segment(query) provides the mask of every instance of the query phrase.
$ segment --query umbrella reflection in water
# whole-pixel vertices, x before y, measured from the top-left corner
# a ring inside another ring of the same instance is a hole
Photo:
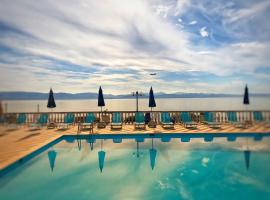
[[[55,164],[56,156],[57,156],[57,152],[54,150],[50,150],[49,152],[48,150],[48,155],[50,167],[52,172],[53,172]]]
[[[250,160],[251,152],[248,147],[248,137],[247,140],[247,150],[244,151],[244,155],[246,168],[248,171],[250,164]]]
[[[100,171],[101,173],[103,171],[105,159],[106,152],[102,150],[103,144],[103,140],[101,140],[101,151],[98,152],[99,165]]]
[[[153,138],[152,139],[152,147],[150,150],[149,148],[150,159],[150,163],[152,170],[154,169],[156,160],[157,152],[157,150],[153,148]]]

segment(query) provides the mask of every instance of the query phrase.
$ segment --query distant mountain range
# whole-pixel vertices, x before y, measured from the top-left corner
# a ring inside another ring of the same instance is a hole
[[[218,93],[220,94],[214,93],[175,93],[171,94],[161,93],[155,93],[155,98],[203,98],[224,97],[240,97],[243,95],[237,94],[226,94]],[[0,92],[0,100],[46,100],[48,97],[48,93],[30,92]],[[97,99],[97,93],[78,93],[74,94],[70,93],[54,93],[55,100],[56,99],[68,100],[71,99]],[[109,99],[126,99],[135,98],[130,94],[116,95],[108,94],[104,94],[104,98]],[[266,97],[270,97],[270,94],[250,94],[251,96]],[[148,93],[142,95],[140,98],[148,98]]]

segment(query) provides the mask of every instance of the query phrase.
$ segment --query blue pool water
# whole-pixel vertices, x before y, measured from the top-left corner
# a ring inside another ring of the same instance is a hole
[[[224,138],[216,138],[211,142],[206,142],[200,138],[193,139],[189,142],[181,142],[179,138],[170,139],[150,138],[141,139],[139,143],[134,139],[114,139],[81,139],[67,138],[48,148],[44,151],[1,176],[0,181],[0,199],[6,200],[21,199],[27,200],[56,199],[68,199],[72,200],[95,199],[188,199],[193,200],[198,199],[202,200],[221,199],[254,199],[269,200],[270,194],[270,137],[265,137],[260,141],[255,141],[251,138],[238,138],[233,142],[229,142]]]

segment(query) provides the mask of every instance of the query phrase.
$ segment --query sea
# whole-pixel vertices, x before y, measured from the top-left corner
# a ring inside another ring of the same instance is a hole
[[[155,111],[216,111],[220,110],[224,111],[231,110],[270,110],[270,97],[250,97],[250,105],[243,105],[243,99],[239,97],[218,97],[216,98],[166,98],[156,99],[156,107],[152,109]],[[3,101],[2,106],[4,111],[9,113],[18,112],[75,112],[96,111],[100,111],[100,107],[98,107],[96,99],[68,100],[56,100],[56,108],[52,109],[47,109],[47,100],[21,100]],[[106,106],[101,109],[109,111],[136,111],[136,99],[105,99]],[[148,103],[149,99],[143,98],[138,100],[138,107],[139,111],[149,111]]]

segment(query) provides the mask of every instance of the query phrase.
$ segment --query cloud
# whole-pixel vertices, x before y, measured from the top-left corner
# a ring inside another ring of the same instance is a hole
[[[209,34],[206,29],[207,29],[207,27],[203,27],[200,29],[200,33],[202,37],[208,37],[209,35]]]
[[[202,166],[207,167],[208,164],[210,160],[208,157],[203,157],[203,159],[201,161]]]
[[[222,92],[237,93],[242,90],[242,84],[250,83],[251,87],[259,91],[268,92],[266,86],[260,87],[269,83],[269,71],[270,31],[269,22],[262,17],[268,16],[268,4],[263,1],[256,3],[240,1],[234,3],[193,1],[192,5],[188,0],[183,1],[143,0],[128,2],[123,0],[109,1],[80,1],[69,0],[64,3],[50,0],[41,2],[20,0],[16,1],[5,1],[1,3],[0,12],[0,80],[1,90],[24,90],[47,91],[50,86],[54,85],[58,91],[73,92],[95,91],[99,85],[103,85],[114,93],[128,93],[136,89],[147,90],[152,85],[156,88],[155,92]],[[189,24],[195,24],[194,19],[199,19],[199,23],[204,25],[199,32],[196,26],[185,26]],[[263,66],[267,68],[264,75],[256,73],[256,69]],[[150,72],[157,72],[157,76],[150,76]],[[260,10],[259,13],[245,10]],[[244,20],[247,16],[251,20]],[[233,14],[237,14],[237,20]]]
[[[188,24],[193,25],[197,24],[197,22],[195,19],[194,21],[192,21]]]
[[[225,16],[229,18],[227,19],[231,22],[234,22],[240,20],[248,20],[248,19],[257,15],[257,13],[260,13],[269,8],[270,8],[270,1],[265,0],[257,3],[253,6],[252,7],[248,7],[236,10],[230,10],[230,12],[227,12]]]

